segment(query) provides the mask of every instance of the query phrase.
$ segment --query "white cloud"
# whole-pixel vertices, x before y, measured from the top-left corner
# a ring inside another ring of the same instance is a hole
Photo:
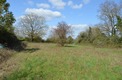
[[[38,8],[40,9],[32,8],[28,8],[24,11],[27,13],[34,13],[38,15],[42,16],[46,18],[46,20],[50,20],[54,18],[58,18],[63,16],[62,15],[60,12],[56,11],[48,10],[49,9]]]
[[[58,9],[63,9],[65,7],[66,3],[61,0],[49,0],[49,1],[53,6],[54,7]]]
[[[88,25],[86,24],[75,24],[71,25],[73,29],[81,31],[85,31],[88,27]]]
[[[78,9],[82,8],[83,5],[81,4],[78,5],[76,4],[71,7],[74,9]]]
[[[32,0],[28,0],[28,4],[30,5],[34,5],[34,2]]]
[[[82,3],[78,5],[79,4],[75,4],[71,1],[68,1],[68,6],[69,6],[74,9],[79,9],[83,7],[83,4]]]
[[[86,24],[70,24],[68,25],[72,26],[73,32],[73,38],[76,38],[79,34],[79,33],[88,29],[90,27]],[[46,32],[48,32],[47,36],[49,36],[49,35],[52,29],[53,31],[53,29],[57,27],[55,26],[49,26],[48,31]]]
[[[89,27],[87,24],[69,24],[75,32],[76,33],[77,33],[87,30]],[[57,27],[55,26],[51,26],[50,25],[49,30],[52,30]]]
[[[84,5],[85,4],[87,4],[91,1],[89,0],[83,0]]]
[[[72,6],[73,4],[73,2],[72,1],[68,1],[68,6]]]
[[[74,31],[74,38],[76,38],[79,34],[79,33],[84,31],[88,29],[90,27],[86,24],[74,24],[72,25],[71,25]]]
[[[50,8],[50,5],[45,3],[40,3],[42,4],[36,4],[37,7],[44,8]]]

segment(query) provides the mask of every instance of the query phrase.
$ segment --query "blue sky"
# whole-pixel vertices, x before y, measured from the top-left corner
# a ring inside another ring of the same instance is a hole
[[[93,25],[99,23],[99,20],[97,16],[99,7],[101,3],[105,1],[106,0],[7,0],[7,2],[9,2],[11,6],[10,7],[10,11],[12,11],[17,21],[21,16],[22,16],[27,13],[33,12],[37,14],[45,16],[45,17],[47,21],[47,26],[48,24],[49,28],[51,28],[56,26],[58,22],[63,21],[67,22],[67,24],[69,24],[73,26],[74,28],[74,36],[75,38],[78,34],[80,32],[86,29],[87,27],[87,25]],[[121,0],[116,0],[114,1],[118,2]]]

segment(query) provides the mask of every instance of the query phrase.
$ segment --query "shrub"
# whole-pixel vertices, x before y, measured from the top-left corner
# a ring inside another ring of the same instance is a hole
[[[33,38],[33,42],[44,42],[46,41],[41,38],[42,37],[37,36]],[[25,41],[32,42],[31,38],[27,37],[23,40]]]
[[[44,42],[44,41],[41,37],[37,36],[35,37],[34,38],[34,42]]]
[[[6,31],[7,30],[1,29],[0,30],[0,43],[4,45],[6,47],[10,49],[12,49],[18,51],[22,50],[27,46],[19,40],[15,35],[14,33]]]
[[[46,42],[49,43],[57,43],[58,42],[57,39],[58,38],[52,37],[48,38],[47,38]]]
[[[76,40],[76,43],[83,43],[81,42],[85,43],[83,42],[88,42],[87,35],[87,33],[85,32],[81,32],[78,36]]]
[[[119,37],[117,36],[111,36],[109,39],[109,43],[112,44],[119,44]]]
[[[108,45],[108,43],[109,39],[107,37],[99,36],[98,37],[97,36],[93,42],[93,45],[97,47],[103,47],[107,45]]]
[[[67,43],[71,44],[75,41],[74,40],[70,35],[67,39]]]
[[[121,48],[122,47],[121,38],[120,38],[117,36],[106,37],[104,36],[99,36],[96,38],[95,39],[93,42],[93,45],[97,47],[108,47],[117,48]]]

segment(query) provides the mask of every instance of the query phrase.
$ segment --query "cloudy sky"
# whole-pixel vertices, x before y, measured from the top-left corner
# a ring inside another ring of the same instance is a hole
[[[78,33],[86,29],[87,27],[87,25],[93,25],[98,23],[99,21],[98,17],[97,16],[99,7],[101,3],[105,1],[106,0],[7,0],[7,2],[9,2],[11,6],[10,7],[10,11],[12,11],[17,21],[21,16],[22,16],[27,13],[33,12],[34,13],[41,15],[45,17],[47,21],[47,26],[48,24],[49,28],[51,28],[56,26],[58,22],[63,21],[64,21],[68,24],[72,25],[74,28],[74,37],[76,37]],[[114,0],[118,2],[121,0]]]

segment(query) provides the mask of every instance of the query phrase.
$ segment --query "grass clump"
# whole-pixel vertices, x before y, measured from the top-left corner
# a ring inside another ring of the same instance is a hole
[[[20,69],[17,70],[13,73],[7,77],[4,77],[5,80],[19,80],[17,79],[23,80],[21,79],[28,80],[41,80],[45,77],[42,76],[44,76],[43,73],[42,69],[43,71],[43,65],[45,61],[44,59],[34,58],[33,59],[25,61],[22,65]]]
[[[0,49],[0,63],[2,63],[2,62],[7,60],[8,59],[13,55],[14,51],[6,49]]]

